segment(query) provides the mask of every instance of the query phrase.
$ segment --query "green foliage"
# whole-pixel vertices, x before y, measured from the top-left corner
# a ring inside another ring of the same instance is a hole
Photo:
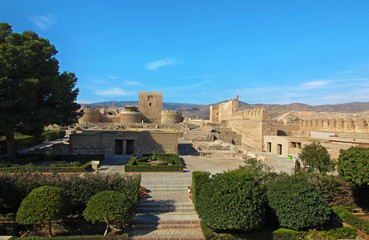
[[[57,155],[55,156],[43,155],[23,154],[18,156],[18,164],[12,164],[9,162],[3,161],[0,167],[0,172],[6,173],[23,172],[84,172],[90,170],[91,166],[90,162],[93,160],[102,160],[104,155]],[[44,162],[48,162],[48,165],[44,164]],[[67,162],[65,163],[59,163],[62,162]],[[55,162],[55,164],[52,163]]]
[[[278,180],[273,184],[269,186],[267,193],[269,205],[276,215],[278,219],[280,226],[296,230],[312,228],[322,225],[330,219],[331,210],[325,198],[321,193],[316,186],[303,179],[292,176],[287,178]]]
[[[18,175],[0,176],[0,213],[16,212],[22,200],[34,189],[40,186],[46,185],[55,186],[61,188],[71,201],[73,213],[77,213],[82,212],[85,208],[89,199],[94,195],[105,190],[112,190],[124,193],[134,202],[136,202],[138,198],[138,191],[140,184],[140,177],[134,176],[122,176],[116,175],[110,176],[106,176],[91,174],[87,174],[82,178],[78,176],[73,176],[63,177],[59,175],[20,174]]]
[[[31,193],[25,198],[23,200],[17,212],[16,219],[17,222],[23,224],[40,224],[46,221],[50,221],[57,220],[64,218],[70,211],[70,206],[69,201],[67,197],[60,188],[49,186],[42,186],[31,191]]]
[[[36,137],[32,136],[26,135],[19,136],[15,138],[15,142],[16,150],[20,150],[26,148],[32,147],[36,145],[40,144],[46,141],[46,140],[51,141],[64,137],[66,133],[64,130],[46,130],[48,131],[44,131],[41,135]],[[0,143],[0,154],[3,154],[7,153],[7,144],[6,140],[1,140]]]
[[[354,215],[349,211],[347,207],[341,206],[335,206],[332,208],[333,210],[341,220],[347,223],[353,227],[359,229],[364,232],[364,233],[369,234],[369,222],[358,217]]]
[[[339,176],[343,179],[360,185],[363,184],[369,184],[369,148],[353,147],[347,150],[341,150],[338,162],[338,168]]]
[[[276,230],[273,233],[273,240],[284,240],[288,239],[289,240],[300,240],[305,239],[306,234],[307,233],[303,231],[299,231],[288,229],[281,228]]]
[[[254,181],[251,173],[246,171],[236,170],[215,175],[203,184],[196,197],[197,210],[200,217],[208,226],[214,229],[225,230],[237,229],[238,230],[249,231],[261,228],[264,222],[265,208],[265,200],[264,189]]]
[[[314,142],[313,144],[307,145],[303,148],[301,154],[300,152],[299,157],[305,165],[309,165],[312,169],[317,169],[321,174],[325,174],[329,171],[333,170],[334,169],[334,165],[330,162],[330,157],[328,152],[326,148],[324,147],[319,143]]]
[[[201,171],[196,171],[192,173],[192,192],[193,202],[196,210],[197,210],[197,206],[196,201],[198,193],[200,192],[205,182],[209,180],[210,173],[209,172]]]
[[[355,228],[349,227],[339,227],[341,228],[336,228],[328,230],[327,232],[329,235],[331,240],[332,239],[356,239],[357,235],[357,232]]]
[[[123,234],[118,236],[99,236],[95,235],[79,236],[56,236],[51,238],[49,237],[32,236],[32,237],[13,237],[9,240],[17,240],[15,239],[24,240],[48,240],[46,239],[61,240],[71,239],[74,240],[125,240],[129,239],[128,233]]]
[[[83,216],[89,221],[94,222],[105,222],[108,228],[110,224],[117,222],[122,224],[128,222],[132,218],[135,206],[135,203],[125,194],[113,191],[103,191],[93,196],[89,201],[86,208],[83,212]],[[105,231],[105,236],[107,231]]]
[[[139,158],[133,156],[128,162],[125,166],[125,171],[128,172],[149,172],[172,171],[183,171],[183,164],[178,154],[161,154],[155,153],[155,160],[159,160],[163,162],[162,163],[153,165],[150,164],[150,161],[153,160],[153,155],[144,155],[143,157]]]
[[[245,165],[239,168],[248,171],[253,175],[255,180],[260,182],[264,184],[270,183],[272,181],[278,176],[278,174],[274,172],[272,172],[273,168],[265,164],[260,160],[258,160],[254,158],[250,158],[250,159],[245,160]]]
[[[343,180],[336,176],[328,175],[324,176],[320,174],[301,174],[308,181],[312,183],[318,187],[321,192],[325,197],[330,206],[344,205],[347,206],[355,206],[355,199],[353,193],[354,185],[351,183]]]
[[[30,31],[26,31],[22,33],[13,33],[10,25],[6,23],[0,23],[0,117],[0,132],[4,133],[8,142],[8,154],[11,161],[15,161],[14,131],[20,132],[26,134],[39,135],[42,131],[43,127],[50,124],[71,124],[77,121],[77,117],[83,114],[77,111],[81,107],[75,101],[79,91],[75,87],[77,80],[74,73],[59,73],[59,63],[54,56],[58,53],[55,48],[47,39],[41,38],[34,32]]]

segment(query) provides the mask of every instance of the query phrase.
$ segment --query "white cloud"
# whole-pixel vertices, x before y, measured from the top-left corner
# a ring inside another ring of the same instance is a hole
[[[321,88],[326,86],[330,83],[332,82],[330,81],[311,81],[309,82],[304,83],[300,86],[303,88],[308,89],[314,89]]]
[[[110,97],[125,96],[130,95],[132,94],[128,92],[119,88],[114,88],[110,89],[100,90],[96,90],[93,92],[97,95],[105,96]]]
[[[147,63],[145,66],[146,69],[151,70],[155,70],[161,67],[171,65],[178,64],[180,63],[173,58],[169,57],[167,58],[161,59],[153,62]]]
[[[55,22],[55,18],[50,14],[49,14],[45,16],[34,16],[29,19],[41,30],[45,31],[49,29],[53,26]]]
[[[131,86],[136,86],[141,85],[141,83],[134,81],[130,81],[126,80],[125,83],[126,85]]]

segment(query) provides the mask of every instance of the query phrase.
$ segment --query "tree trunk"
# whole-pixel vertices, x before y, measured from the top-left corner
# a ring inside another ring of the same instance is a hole
[[[49,237],[52,237],[52,230],[51,225],[51,221],[49,221],[48,225],[49,223]]]
[[[16,162],[16,152],[14,136],[14,130],[12,125],[9,121],[7,129],[5,130],[5,134],[7,142],[7,148],[8,158],[12,163]]]
[[[107,233],[109,228],[109,224],[107,222],[106,230],[105,228],[104,236],[106,236]]]

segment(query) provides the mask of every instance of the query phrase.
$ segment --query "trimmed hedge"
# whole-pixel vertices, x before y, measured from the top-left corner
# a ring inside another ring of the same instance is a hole
[[[199,216],[210,228],[220,230],[235,230],[250,231],[261,228],[264,222],[266,201],[265,196],[265,191],[263,187],[255,182],[251,173],[243,170],[236,170],[217,174],[216,174],[202,185],[201,189],[196,196],[196,206]]]
[[[95,236],[97,235],[89,236],[56,236],[51,238],[49,237],[13,237],[9,239],[11,240],[48,240],[46,239],[61,240],[69,239],[78,240],[115,240],[120,239],[124,240],[125,239],[129,239],[129,234],[127,233],[124,234],[116,236]]]
[[[278,180],[270,186],[268,188],[267,194],[269,205],[276,215],[280,226],[282,227],[296,230],[313,228],[324,224],[330,219],[331,209],[325,198],[315,185],[303,179],[293,176],[286,177],[288,178]]]
[[[273,240],[287,240],[285,239],[292,240],[298,240],[305,239],[305,237],[307,234],[307,233],[303,231],[299,231],[288,229],[281,228],[276,230],[275,230],[272,235],[273,235]]]
[[[138,158],[134,156],[131,158],[125,166],[125,172],[151,172],[172,171],[183,171],[183,164],[178,154],[156,154],[156,159],[158,159],[164,161],[164,164],[168,164],[169,163],[173,165],[165,165],[159,164],[157,165],[151,165],[148,163],[149,157],[150,155],[143,155],[143,157],[142,158]]]
[[[84,172],[90,170],[91,166],[90,162],[94,160],[102,161],[104,157],[103,155],[59,155],[55,156],[43,155],[39,155],[25,154],[20,156],[19,164],[12,164],[6,161],[1,162],[0,167],[0,172],[5,173],[35,172]],[[54,161],[56,162],[63,161],[70,163],[68,164],[60,164],[40,165],[41,166],[34,165],[39,163],[46,162],[50,163]],[[71,164],[72,166],[66,166]],[[78,165],[74,167],[73,165]]]
[[[348,209],[343,206],[335,206],[332,208],[333,210],[341,220],[351,225],[351,226],[356,228],[359,229],[367,234],[369,234],[369,222],[358,217],[352,214]]]
[[[197,206],[196,201],[197,195],[201,190],[204,183],[209,180],[210,172],[200,171],[196,171],[192,173],[192,196],[194,205],[196,210],[197,210]]]
[[[66,133],[66,131],[62,130],[47,130],[40,134],[42,135],[37,137],[26,135],[21,136],[15,138],[15,142],[16,150],[20,150],[26,148],[32,147],[36,145],[40,144],[46,141],[46,140],[50,141],[64,137]],[[6,140],[1,140],[0,143],[0,154],[6,154],[7,152],[7,144]]]
[[[0,213],[3,214],[16,212],[19,207],[22,200],[35,188],[46,185],[60,187],[71,201],[73,213],[81,213],[85,208],[89,199],[94,195],[102,191],[111,190],[124,193],[131,198],[132,201],[137,202],[140,184],[140,177],[132,176],[121,176],[117,175],[111,176],[106,176],[91,174],[87,174],[82,178],[78,176],[73,176],[63,177],[59,175],[21,174],[17,175],[6,175],[0,176]]]

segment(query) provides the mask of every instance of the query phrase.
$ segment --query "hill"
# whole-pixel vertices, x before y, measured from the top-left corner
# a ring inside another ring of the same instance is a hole
[[[369,111],[369,102],[355,102],[342,104],[326,105],[321,105],[313,106],[305,104],[299,103],[295,103],[283,105],[277,104],[250,104],[240,101],[239,104],[239,109],[241,110],[249,108],[265,108],[273,118],[292,111],[295,112],[301,111],[302,112],[329,112],[352,113],[357,113],[367,111]],[[214,105],[219,103],[207,105],[196,104],[186,103],[175,103],[163,102],[163,109],[168,110],[178,110],[182,111],[183,116],[192,117],[198,117],[206,119],[209,119],[210,109],[210,105]],[[84,107],[102,108],[115,107],[122,107],[128,105],[138,105],[138,101],[114,101],[112,102],[105,102],[90,104],[80,104]]]

